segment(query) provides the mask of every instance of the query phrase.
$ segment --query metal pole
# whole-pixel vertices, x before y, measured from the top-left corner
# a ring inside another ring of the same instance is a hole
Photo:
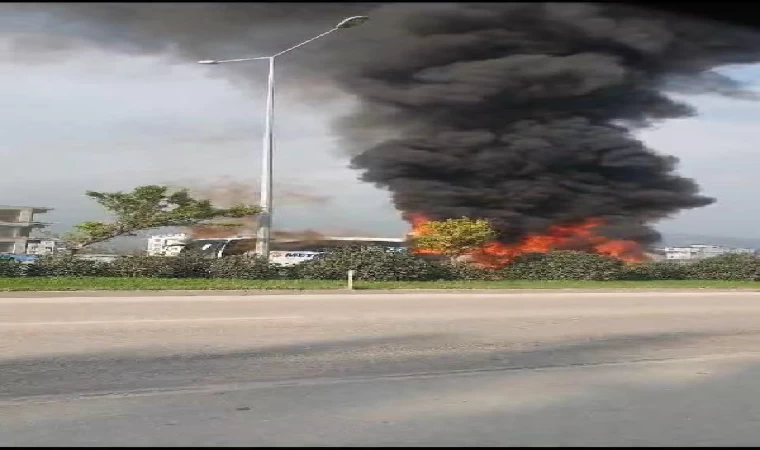
[[[260,205],[262,210],[259,216],[259,225],[257,233],[256,246],[256,253],[265,259],[269,259],[269,248],[272,220],[272,164],[273,142],[274,108],[274,67],[275,57],[269,57],[268,91],[267,98],[267,104],[262,154],[261,181],[261,190]]]
[[[353,280],[355,271],[353,270],[348,270],[348,282],[347,286],[348,290],[353,290]]]
[[[263,258],[269,259],[269,247],[271,234],[272,218],[272,168],[274,112],[274,72],[275,58],[307,44],[337,30],[354,27],[368,21],[368,16],[355,16],[344,19],[331,29],[321,34],[294,46],[268,57],[259,57],[223,60],[202,60],[197,62],[201,64],[210,64],[214,65],[224,63],[269,59],[269,69],[266,120],[263,142],[262,157],[261,192],[259,222],[256,239],[256,253]]]

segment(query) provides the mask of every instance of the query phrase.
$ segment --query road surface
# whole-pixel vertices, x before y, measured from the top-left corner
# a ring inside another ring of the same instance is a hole
[[[157,297],[0,298],[0,445],[137,445],[340,446],[465,445],[631,446],[754,445],[760,442],[760,292],[583,293],[543,292],[509,294],[451,293],[429,294],[359,294]]]

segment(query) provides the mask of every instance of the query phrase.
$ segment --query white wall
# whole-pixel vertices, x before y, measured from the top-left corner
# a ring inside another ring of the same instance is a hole
[[[182,247],[176,244],[183,244],[186,240],[188,236],[184,233],[176,233],[178,234],[156,235],[149,237],[147,247],[147,251],[148,255],[157,256],[174,256],[178,255]]]

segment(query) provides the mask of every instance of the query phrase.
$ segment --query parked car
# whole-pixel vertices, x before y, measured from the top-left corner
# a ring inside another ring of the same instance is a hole
[[[15,254],[5,253],[0,253],[0,259],[9,259],[28,264],[33,263],[38,259],[38,256],[34,255]]]

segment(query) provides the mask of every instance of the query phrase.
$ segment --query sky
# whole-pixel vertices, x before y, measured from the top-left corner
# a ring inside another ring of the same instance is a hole
[[[10,55],[10,37],[0,32],[0,200],[0,204],[46,206],[56,209],[45,216],[55,231],[64,231],[80,221],[106,219],[100,207],[83,195],[86,190],[115,191],[146,184],[191,185],[229,178],[255,185],[259,178],[267,63],[254,61],[248,68],[253,89],[235,85],[219,74],[219,66],[202,66],[189,61],[87,49],[48,60],[23,63]],[[311,102],[300,99],[303,87],[286,83],[287,79],[277,86],[275,157],[275,227],[280,229],[353,230],[384,236],[401,236],[408,228],[390,202],[388,193],[358,180],[358,173],[351,169],[330,126],[332,120],[349,112],[352,99],[340,95]],[[697,180],[705,193],[719,200],[706,208],[687,211],[658,224],[662,232],[760,238],[760,205],[751,197],[760,187],[760,153],[756,149],[757,134],[753,123],[760,114],[760,103],[705,95],[682,97],[699,110],[699,117],[664,122],[639,134],[656,151],[677,156],[681,160],[679,173]],[[325,204],[300,204],[277,198],[286,186],[328,198]],[[725,72],[760,89],[760,66],[724,68]]]

